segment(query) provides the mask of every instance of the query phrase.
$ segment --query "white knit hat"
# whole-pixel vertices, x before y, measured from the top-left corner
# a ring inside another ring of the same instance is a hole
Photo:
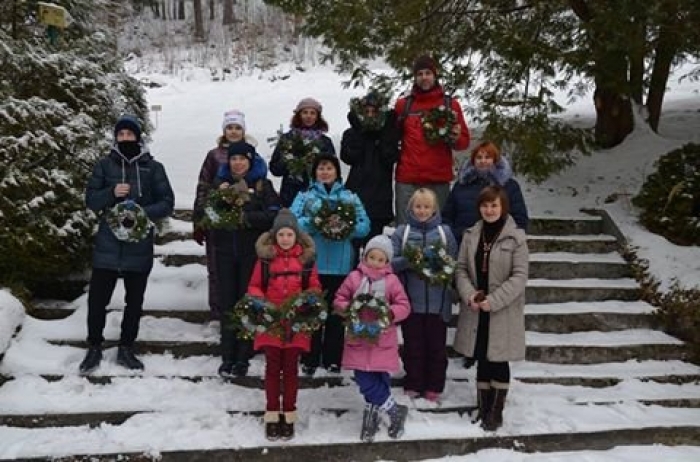
[[[377,235],[368,241],[368,242],[365,246],[363,253],[363,259],[372,249],[377,249],[385,253],[388,261],[391,261],[393,257],[393,246],[391,240],[385,235]]]
[[[227,126],[233,124],[238,125],[242,127],[244,131],[246,130],[245,115],[244,113],[238,110],[231,110],[224,113],[222,125],[222,130],[225,130]]]

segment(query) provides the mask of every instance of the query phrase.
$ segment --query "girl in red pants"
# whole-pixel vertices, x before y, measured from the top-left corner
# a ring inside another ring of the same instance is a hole
[[[275,219],[271,231],[262,234],[255,245],[258,259],[249,283],[248,294],[252,296],[262,298],[278,306],[290,297],[308,289],[322,291],[314,261],[315,253],[313,240],[305,233],[299,230],[297,221],[293,214],[286,209],[282,209]],[[296,402],[298,391],[298,366],[300,354],[310,350],[310,337],[303,333],[296,333],[287,341],[266,333],[260,333],[255,336],[254,349],[264,351],[266,361],[265,374],[266,410],[264,417],[266,436],[268,440],[291,439],[294,435],[294,423],[296,419]]]

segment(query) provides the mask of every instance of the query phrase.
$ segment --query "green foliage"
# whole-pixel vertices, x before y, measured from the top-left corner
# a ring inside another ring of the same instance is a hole
[[[592,132],[567,126],[556,118],[564,103],[554,102],[554,95],[564,93],[571,100],[590,93],[591,88],[610,90],[626,99],[638,101],[644,91],[654,87],[663,91],[670,67],[700,53],[700,3],[695,0],[639,0],[603,1],[532,0],[528,2],[493,0],[473,0],[438,2],[430,0],[329,2],[322,0],[264,0],[305,18],[304,32],[321,39],[329,51],[326,59],[335,63],[339,71],[350,73],[352,86],[367,80],[375,86],[378,79],[387,80],[386,74],[378,75],[370,71],[371,59],[383,58],[398,72],[394,77],[406,81],[411,78],[410,65],[418,54],[430,53],[440,61],[440,81],[464,101],[472,121],[487,123],[487,131],[501,136],[501,140],[512,145],[512,151],[521,153],[521,160],[515,164],[519,171],[539,180],[569,165],[576,154],[588,152]],[[605,137],[605,130],[616,130],[601,122],[595,136]],[[659,56],[672,57],[667,66],[656,62]],[[651,103],[661,105],[663,93]]]
[[[62,34],[62,40],[53,47],[42,39],[33,39],[35,28],[28,20],[20,22],[24,28],[16,34],[16,39],[3,31],[10,29],[4,17],[0,21],[0,248],[4,250],[0,263],[0,284],[35,290],[78,272],[90,264],[90,237],[94,228],[94,216],[84,205],[84,189],[96,159],[108,152],[113,124],[121,112],[132,112],[147,121],[147,110],[143,92],[138,83],[126,75],[107,35],[89,30],[95,27],[95,5],[107,3],[102,1],[73,0],[58,3],[73,7],[74,24]]]
[[[670,241],[680,245],[700,245],[700,144],[687,144],[681,148],[670,152],[661,157],[655,164],[657,170],[648,176],[638,195],[632,199],[633,204],[641,209],[640,220],[650,231],[664,236]]]
[[[667,293],[662,296],[660,307],[657,316],[665,330],[671,334],[683,340],[689,344],[694,362],[700,363],[700,288],[685,289],[681,287],[677,280],[675,281]]]

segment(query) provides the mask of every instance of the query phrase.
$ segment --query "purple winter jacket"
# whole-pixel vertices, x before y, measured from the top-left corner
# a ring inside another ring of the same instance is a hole
[[[393,273],[390,264],[380,269],[370,268],[361,262],[356,269],[350,272],[336,293],[334,301],[335,310],[340,314],[344,312],[352,301],[362,282],[363,276],[367,277],[370,282],[369,290],[372,291],[372,282],[381,279],[385,279],[385,297],[393,315],[393,324],[381,335],[376,343],[346,336],[345,344],[343,352],[342,365],[343,369],[393,373],[400,370],[398,347],[398,337],[396,324],[408,317],[411,311],[408,298],[399,279]]]

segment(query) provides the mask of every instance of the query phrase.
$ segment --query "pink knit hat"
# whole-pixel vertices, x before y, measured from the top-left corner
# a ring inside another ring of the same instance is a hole
[[[296,114],[306,108],[311,108],[316,110],[320,114],[322,111],[322,106],[320,102],[315,99],[311,97],[306,97],[299,102],[294,111]]]

